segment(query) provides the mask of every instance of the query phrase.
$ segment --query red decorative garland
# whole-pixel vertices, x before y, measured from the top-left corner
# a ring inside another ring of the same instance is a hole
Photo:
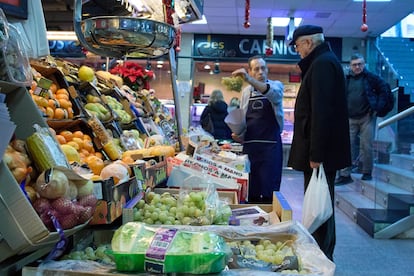
[[[246,28],[246,29],[250,27],[249,16],[250,18],[250,0],[245,0],[245,17],[244,28]]]
[[[176,28],[175,46],[175,50],[176,52],[180,52],[181,48],[180,49],[181,39],[181,27],[177,27],[179,28]]]
[[[172,25],[174,25],[173,19],[172,17],[173,12],[174,14],[174,9],[173,5],[172,0],[163,0],[164,9],[165,23]]]
[[[269,17],[267,19],[267,31],[266,44],[265,55],[268,56],[274,55],[273,54],[273,30],[272,19],[273,18]]]
[[[360,28],[362,32],[366,32],[368,29],[368,25],[366,24],[367,22],[367,16],[366,11],[367,13],[366,4],[366,0],[363,0],[362,7],[362,24]]]

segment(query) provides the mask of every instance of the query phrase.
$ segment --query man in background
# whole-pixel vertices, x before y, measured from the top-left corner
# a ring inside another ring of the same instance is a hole
[[[372,108],[368,97],[369,93],[381,93],[378,91],[384,91],[390,88],[388,84],[380,77],[368,71],[365,67],[365,61],[363,56],[359,54],[353,54],[350,60],[350,73],[346,76],[348,109],[351,149],[353,162],[356,167],[361,163],[362,180],[372,180],[373,160],[373,145],[375,130],[376,114]],[[348,167],[339,171],[339,175],[335,182],[335,185],[343,185],[354,182],[351,176],[352,167]]]
[[[250,166],[248,196],[248,203],[272,203],[273,195],[273,191],[279,191],[281,179],[283,154],[282,149],[281,132],[283,129],[283,95],[284,85],[279,81],[268,80],[268,68],[264,59],[260,56],[253,56],[248,61],[248,70],[242,68],[237,70],[232,73],[233,76],[241,76],[249,85],[243,89],[240,106],[244,113],[246,121],[246,129],[241,133],[232,133],[233,140],[243,143],[243,153],[247,154],[250,162]]]
[[[314,168],[318,168],[323,163],[331,197],[333,210],[335,206],[334,201],[334,182],[337,170],[349,166],[351,162],[349,135],[348,118],[344,72],[340,63],[327,42],[325,42],[322,28],[318,26],[306,25],[299,27],[295,30],[291,44],[302,59],[298,64],[301,70],[302,81],[297,95],[294,112],[294,131],[288,164],[291,168],[304,172],[304,190],[306,191]],[[321,249],[329,259],[333,261],[333,254],[336,241],[335,218],[335,211],[332,216],[316,230],[312,234]],[[320,200],[315,197],[315,201]]]

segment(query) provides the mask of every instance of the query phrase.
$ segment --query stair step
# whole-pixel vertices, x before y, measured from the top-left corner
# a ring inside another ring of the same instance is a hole
[[[390,209],[408,210],[410,215],[414,214],[414,195],[412,194],[389,194],[388,202],[389,208]]]
[[[350,218],[356,222],[357,214],[357,208],[376,208],[385,209],[381,206],[379,206],[373,201],[363,195],[358,191],[353,190],[352,186],[346,185],[342,186],[335,186],[335,204],[337,208],[341,210]]]
[[[398,166],[401,170],[402,169],[414,172],[414,157],[413,155],[401,154],[391,154],[390,159],[390,165]]]
[[[387,183],[391,183],[395,186],[411,193],[414,193],[414,172],[408,170],[402,169],[393,165],[385,164],[375,164],[373,172],[374,179]]]
[[[359,176],[357,177],[353,175],[355,185],[359,187],[356,190],[366,197],[375,202],[382,207],[387,208],[388,204],[388,198],[389,194],[412,194],[407,191],[389,183],[374,179],[370,181],[364,181],[359,179]]]
[[[375,233],[385,228],[403,218],[408,216],[408,211],[400,210],[377,209],[369,208],[358,208],[356,213],[357,213],[356,223],[363,229],[373,238]]]

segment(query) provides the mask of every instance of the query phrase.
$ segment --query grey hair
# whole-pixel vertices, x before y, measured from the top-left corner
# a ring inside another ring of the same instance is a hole
[[[323,33],[319,33],[311,35],[310,34],[310,38],[312,39],[312,41],[315,45],[319,45],[323,43],[325,41]]]
[[[222,91],[217,89],[215,90],[213,90],[209,98],[208,104],[210,105],[216,102],[223,101],[224,101],[224,97]]]
[[[352,61],[353,60],[360,59],[364,61],[365,63],[365,60],[363,56],[364,55],[362,55],[358,53],[354,53],[354,55],[353,53],[350,60]]]

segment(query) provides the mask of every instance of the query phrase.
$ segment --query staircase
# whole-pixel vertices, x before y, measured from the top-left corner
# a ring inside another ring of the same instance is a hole
[[[391,238],[414,238],[414,155],[400,154],[390,154],[390,164],[374,164],[373,180],[369,181],[365,181],[361,180],[361,174],[352,174],[354,182],[347,185],[335,187],[335,194],[336,208],[340,209],[365,231],[374,238],[390,239]]]

